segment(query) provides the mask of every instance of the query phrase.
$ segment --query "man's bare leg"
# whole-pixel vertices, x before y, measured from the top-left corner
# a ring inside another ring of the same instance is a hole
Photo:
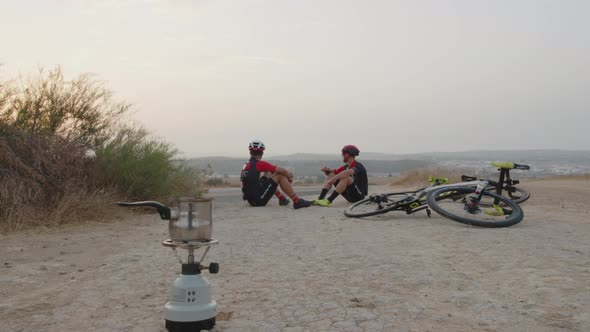
[[[273,174],[272,178],[280,187],[284,193],[290,197],[293,201],[293,205],[294,209],[304,208],[313,205],[309,201],[299,198],[296,194],[291,184],[291,183],[287,177],[280,174]]]
[[[335,189],[332,193],[327,199],[328,200],[323,199],[318,201],[316,201],[316,204],[323,206],[331,206],[332,203],[337,196],[346,191],[346,190],[348,186],[353,184],[354,180],[352,177],[347,177],[340,179]]]
[[[333,178],[336,174],[335,173],[331,173],[327,175],[326,174],[326,178],[323,184],[322,188],[328,190],[330,190],[332,186],[333,185],[329,184],[329,180]]]
[[[326,174],[326,178],[322,186],[322,190],[318,198],[320,200],[325,199],[325,197],[329,191],[332,187],[332,184],[329,183],[330,179],[331,179],[337,174],[333,173],[328,173],[330,174]]]
[[[295,201],[294,197],[298,197],[297,196],[291,184],[288,179],[284,176],[279,174],[273,174],[272,179],[279,185],[281,189],[286,195],[290,197]]]
[[[348,177],[341,179],[335,189],[335,191],[339,193],[340,194],[344,192],[348,186],[352,184],[354,180],[353,179],[352,177]]]

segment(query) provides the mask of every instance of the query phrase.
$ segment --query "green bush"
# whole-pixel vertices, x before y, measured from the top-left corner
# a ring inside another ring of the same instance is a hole
[[[65,79],[59,67],[47,72],[41,71],[36,78],[0,82],[0,233],[22,228],[91,219],[103,215],[95,211],[103,211],[113,204],[115,198],[144,200],[149,199],[165,199],[174,196],[198,196],[202,194],[205,172],[188,166],[183,161],[174,159],[178,152],[173,146],[151,135],[147,130],[125,121],[124,117],[129,108],[128,104],[114,100],[111,91],[88,75],[82,75],[69,81]]]
[[[160,198],[172,195],[187,196],[199,196],[202,192],[202,171],[188,167],[180,162],[174,162],[173,157],[178,153],[171,145],[154,138],[144,128],[128,127],[117,131],[113,137],[105,142],[103,146],[97,148],[96,153],[97,174],[99,183],[107,187],[113,187],[130,199]]]

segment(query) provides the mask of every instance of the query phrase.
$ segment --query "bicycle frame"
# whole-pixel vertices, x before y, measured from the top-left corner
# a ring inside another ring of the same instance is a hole
[[[487,180],[476,180],[474,181],[470,181],[459,183],[439,185],[432,185],[409,193],[413,194],[408,201],[400,204],[400,209],[405,210],[407,214],[412,214],[419,211],[426,210],[428,216],[432,215],[426,202],[426,197],[431,191],[436,190],[441,188],[458,187],[475,187],[482,182],[491,183]]]
[[[498,195],[502,195],[502,191],[505,190],[507,191],[509,196],[512,196],[512,193],[516,190],[513,190],[514,186],[515,185],[520,183],[520,181],[516,180],[512,180],[510,176],[510,169],[500,169],[500,175],[498,183],[496,185],[496,192]]]

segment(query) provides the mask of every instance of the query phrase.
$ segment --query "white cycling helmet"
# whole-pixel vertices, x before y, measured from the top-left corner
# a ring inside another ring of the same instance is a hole
[[[249,143],[249,150],[252,151],[264,151],[265,149],[265,145],[261,140],[257,139],[255,139]]]

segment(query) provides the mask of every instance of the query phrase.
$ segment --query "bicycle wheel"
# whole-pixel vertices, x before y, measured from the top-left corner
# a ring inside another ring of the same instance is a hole
[[[514,193],[508,193],[508,195],[514,203],[520,204],[526,201],[530,198],[530,193],[523,189],[514,187],[515,191]]]
[[[344,214],[348,217],[352,217],[357,218],[378,215],[397,209],[401,204],[412,199],[414,192],[402,192],[398,193],[392,193],[371,195],[370,197],[354,203],[345,209]]]
[[[499,208],[487,208],[480,206],[474,209],[470,207],[469,200],[469,195],[475,192],[475,188],[463,187],[448,187],[432,191],[427,197],[427,201],[430,208],[445,217],[458,222],[474,226],[492,228],[511,226],[520,222],[524,218],[524,213],[518,204],[506,197],[484,190],[482,199],[495,200],[499,201]]]
[[[510,192],[504,191],[504,195],[511,199],[514,203],[520,204],[526,201],[530,198],[530,193],[523,189],[514,187],[515,192]],[[487,206],[492,206],[494,199],[490,197],[482,197],[482,202],[481,200],[480,205]],[[486,190],[495,193],[496,188],[492,186],[486,188]],[[501,202],[501,206],[505,207],[505,205]]]

